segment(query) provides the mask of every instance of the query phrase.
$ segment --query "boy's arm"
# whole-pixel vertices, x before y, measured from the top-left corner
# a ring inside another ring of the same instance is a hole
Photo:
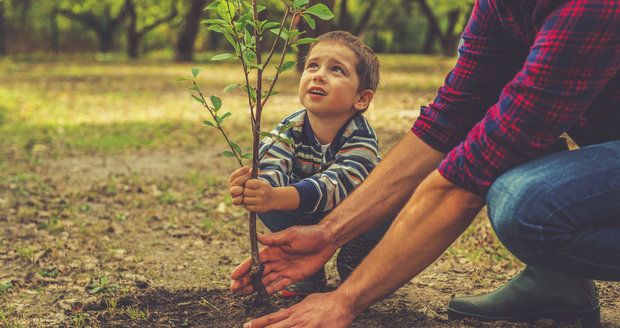
[[[299,212],[323,212],[331,210],[346,198],[356,187],[362,183],[378,163],[379,159],[377,139],[373,132],[358,130],[346,141],[336,155],[334,163],[321,173],[312,176],[292,184],[300,194]]]

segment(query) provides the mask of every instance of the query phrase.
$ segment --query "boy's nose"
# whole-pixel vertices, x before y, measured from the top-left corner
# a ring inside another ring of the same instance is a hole
[[[325,82],[325,80],[324,75],[319,72],[317,72],[313,77],[313,81],[316,82]]]

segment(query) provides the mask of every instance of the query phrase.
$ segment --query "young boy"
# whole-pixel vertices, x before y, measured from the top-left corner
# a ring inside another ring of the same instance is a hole
[[[258,212],[259,219],[272,231],[279,231],[294,225],[316,224],[360,184],[380,161],[376,134],[362,115],[372,100],[379,81],[379,62],[374,52],[355,36],[347,32],[337,31],[324,34],[311,46],[299,84],[299,97],[304,108],[285,118],[272,132],[277,134],[283,126],[292,125],[285,135],[294,141],[292,145],[266,138],[261,143],[260,155],[265,154],[260,162],[260,179],[249,179],[250,168],[242,168],[232,173],[229,179],[229,189],[235,205],[244,205],[247,210]],[[379,232],[370,235],[370,239],[376,239],[351,248],[355,250],[354,254],[338,265],[340,276],[343,281],[350,272],[364,257],[381,237],[386,227]],[[283,296],[292,296],[320,291],[325,287],[325,273],[323,269],[316,275],[289,287],[283,292]]]

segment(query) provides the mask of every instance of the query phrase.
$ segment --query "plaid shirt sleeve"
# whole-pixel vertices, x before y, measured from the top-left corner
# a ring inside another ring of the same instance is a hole
[[[575,0],[562,3],[549,14],[543,22],[531,48],[514,77],[506,85],[497,77],[492,77],[490,82],[502,86],[499,97],[489,108],[483,101],[477,105],[487,110],[482,118],[467,133],[464,141],[452,148],[437,169],[443,176],[454,183],[481,196],[485,195],[493,182],[499,175],[517,165],[532,160],[549,152],[559,136],[577,120],[606,85],[620,70],[620,6],[614,1]],[[487,69],[504,70],[500,66],[488,64],[488,51],[497,50],[492,46],[505,32],[498,23],[488,1],[479,0],[476,5],[464,37],[464,45],[458,62],[463,65],[469,60],[480,60],[482,64],[471,64],[472,69],[464,73],[463,79],[478,81]],[[479,120],[478,113],[474,108],[463,119],[459,116],[459,107],[453,115],[449,104],[445,110],[431,109],[425,114],[424,110],[412,129],[418,136],[440,151],[446,151],[454,141],[459,139],[464,128],[455,126],[462,123],[469,128],[472,120]],[[478,42],[488,44],[479,48],[480,52],[469,56],[468,51],[475,48]],[[450,95],[443,95],[441,89],[439,99],[454,105]],[[433,132],[434,128],[441,132],[452,127],[455,131],[444,135]],[[442,121],[442,115],[449,118]]]

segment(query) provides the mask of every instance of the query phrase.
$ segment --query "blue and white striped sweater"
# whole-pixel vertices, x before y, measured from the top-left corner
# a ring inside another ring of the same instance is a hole
[[[267,151],[260,163],[260,178],[266,179],[273,187],[294,186],[300,194],[300,203],[299,212],[308,213],[326,212],[332,210],[366,178],[374,167],[379,163],[380,159],[376,134],[367,121],[361,114],[354,115],[341,129],[332,141],[329,148],[323,157],[320,143],[316,140],[306,116],[306,110],[303,109],[287,116],[271,133],[276,135],[281,127],[292,122],[292,128],[282,134],[293,140],[293,145],[277,142],[269,149],[269,145],[274,141],[268,136],[261,141],[260,156]]]

